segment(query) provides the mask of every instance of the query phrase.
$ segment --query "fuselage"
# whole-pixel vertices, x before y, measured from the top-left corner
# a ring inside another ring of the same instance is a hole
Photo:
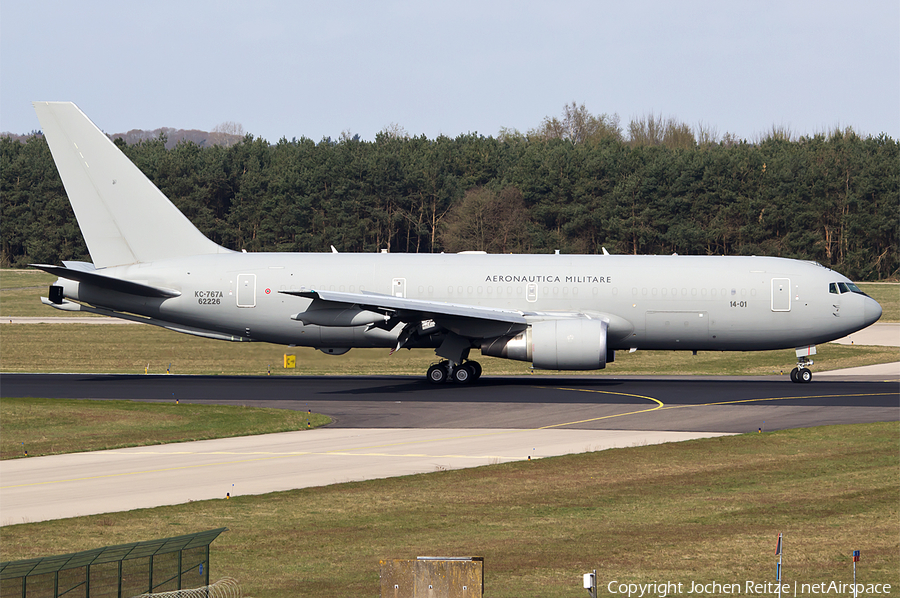
[[[879,304],[860,292],[843,292],[850,280],[818,264],[772,257],[577,255],[227,253],[180,258],[101,270],[107,276],[179,290],[178,298],[149,298],[114,292],[60,278],[66,297],[113,311],[131,313],[242,340],[315,347],[392,347],[400,331],[362,326],[308,326],[290,318],[310,307],[310,299],[285,294],[281,291],[312,291],[368,292],[438,302],[515,310],[532,314],[583,313],[609,318],[608,349],[739,350],[766,350],[806,346],[837,339],[875,322],[882,313]]]

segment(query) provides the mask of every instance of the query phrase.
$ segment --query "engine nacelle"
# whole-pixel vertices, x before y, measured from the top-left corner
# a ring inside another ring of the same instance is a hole
[[[482,354],[492,356],[523,361],[531,361],[535,369],[568,370],[593,370],[605,368],[608,359],[607,344],[608,323],[600,319],[573,318],[539,321],[533,323],[523,332],[515,336],[498,337],[484,341],[481,347]]]

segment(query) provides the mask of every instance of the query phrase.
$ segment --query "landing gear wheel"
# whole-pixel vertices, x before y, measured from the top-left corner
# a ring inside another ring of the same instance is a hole
[[[478,362],[474,361],[470,361],[465,364],[472,367],[474,372],[474,380],[478,380],[482,374],[482,366]]]
[[[447,381],[449,373],[446,362],[441,362],[441,363],[430,366],[427,372],[427,378],[430,383],[435,384],[441,384]]]
[[[799,382],[798,378],[799,368],[795,368],[791,370],[790,374],[790,378],[792,382],[796,383]]]
[[[797,380],[802,383],[809,383],[812,379],[812,373],[810,369],[804,368],[800,368],[798,372]]]
[[[473,382],[477,377],[475,373],[475,368],[469,363],[460,365],[455,368],[453,372],[453,378],[455,382],[462,384],[467,384]]]

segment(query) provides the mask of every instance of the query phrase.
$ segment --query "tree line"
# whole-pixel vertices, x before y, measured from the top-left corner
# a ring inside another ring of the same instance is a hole
[[[617,117],[594,117],[573,103],[562,119],[546,119],[540,128],[524,134],[506,130],[495,138],[472,134],[431,139],[385,130],[371,142],[347,135],[338,140],[283,139],[274,144],[248,134],[235,145],[203,147],[186,141],[166,150],[164,137],[129,145],[120,139],[114,141],[206,236],[233,250],[328,252],[331,245],[343,252],[449,252],[464,251],[562,253],[692,254],[771,255],[819,261],[859,281],[898,276],[898,220],[900,216],[900,154],[897,142],[886,136],[862,137],[849,130],[793,139],[775,132],[757,143],[695,135],[675,121],[651,118],[629,124],[629,139],[623,139]],[[0,260],[5,267],[90,259],[44,138],[36,135],[24,143],[0,138]]]

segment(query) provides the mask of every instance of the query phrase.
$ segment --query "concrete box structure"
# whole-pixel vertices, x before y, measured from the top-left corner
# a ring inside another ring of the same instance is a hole
[[[380,560],[381,598],[481,598],[483,594],[483,557],[419,557],[415,560],[407,559]]]

